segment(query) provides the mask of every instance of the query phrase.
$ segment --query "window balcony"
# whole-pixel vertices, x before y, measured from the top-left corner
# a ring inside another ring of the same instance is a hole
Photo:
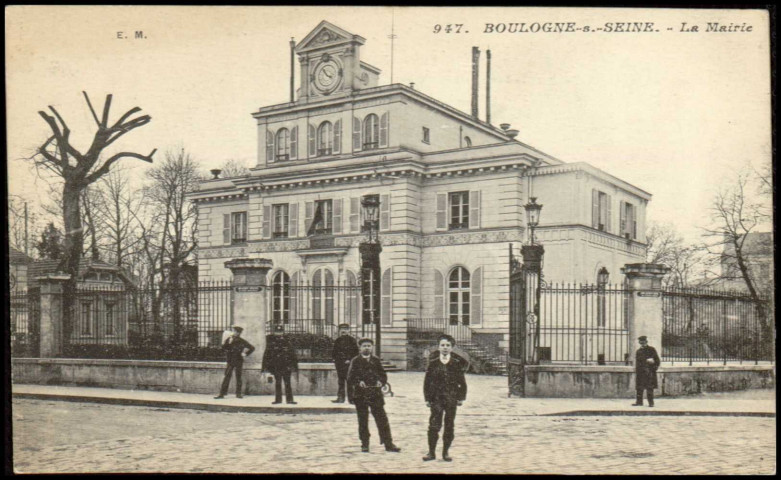
[[[377,142],[368,142],[363,144],[363,150],[371,150],[378,149],[379,147],[379,143]]]
[[[288,154],[279,154],[277,155],[276,156],[276,161],[287,161],[290,159],[290,155]]]
[[[332,148],[321,148],[317,150],[317,156],[325,156],[332,155]]]
[[[448,229],[451,230],[456,230],[467,229],[469,228],[468,221],[464,222],[458,222],[450,223]]]

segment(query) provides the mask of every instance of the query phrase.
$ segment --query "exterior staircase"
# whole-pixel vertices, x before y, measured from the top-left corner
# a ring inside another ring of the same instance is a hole
[[[381,359],[381,362],[384,369],[387,372],[402,371],[402,369],[394,363],[391,363],[393,362],[387,360]]]
[[[507,375],[507,361],[505,356],[498,352],[492,351],[473,340],[457,344],[460,348],[469,354],[471,362],[476,369],[480,370],[484,373],[499,375]]]

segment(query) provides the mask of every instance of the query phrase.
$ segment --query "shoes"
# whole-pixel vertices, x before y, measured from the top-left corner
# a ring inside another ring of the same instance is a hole
[[[399,447],[391,443],[391,444],[385,446],[385,450],[389,452],[400,452],[401,450]]]
[[[367,445],[362,445],[361,448],[361,452],[366,453],[370,452],[369,451],[369,446]]]
[[[216,399],[221,399],[226,398],[222,395],[219,395],[212,398]]]
[[[272,402],[272,404],[280,404],[283,402],[279,401],[276,401]]]
[[[293,404],[294,405],[298,403],[294,401],[289,401],[285,403],[289,404]]]
[[[424,461],[428,461],[435,460],[436,457],[434,453],[433,452],[429,452],[421,459]]]
[[[641,403],[635,403],[631,404],[631,406],[643,406],[643,404]]]
[[[344,403],[345,401],[345,399],[343,398],[337,398],[336,400],[332,400],[332,403]]]
[[[237,398],[241,399],[242,397],[243,399],[243,395],[239,394],[237,394],[236,397]]]
[[[452,460],[453,459],[449,456],[447,452],[443,452],[442,457],[443,460],[447,462],[451,462]]]
[[[651,407],[654,407],[654,404],[650,404],[647,406]]]

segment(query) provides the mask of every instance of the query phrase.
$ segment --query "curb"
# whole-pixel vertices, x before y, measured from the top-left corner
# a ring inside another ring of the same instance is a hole
[[[713,411],[673,411],[653,410],[631,411],[618,410],[612,411],[586,410],[577,410],[573,411],[542,414],[539,416],[703,416],[726,417],[765,417],[774,418],[777,414],[770,412],[735,412]]]
[[[119,405],[200,410],[218,412],[230,412],[274,414],[337,414],[354,413],[354,409],[341,407],[282,407],[260,406],[224,405],[205,403],[197,403],[157,400],[149,400],[122,398],[114,398],[87,396],[32,393],[13,393],[11,397],[16,398],[62,401]]]

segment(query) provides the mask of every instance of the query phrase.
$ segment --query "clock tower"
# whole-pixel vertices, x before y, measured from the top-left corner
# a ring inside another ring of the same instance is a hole
[[[354,35],[326,21],[323,21],[294,48],[299,58],[300,66],[300,87],[298,91],[298,101],[305,101],[317,98],[348,95],[356,90],[376,86],[380,70],[360,60],[360,48],[366,40],[358,35]]]

